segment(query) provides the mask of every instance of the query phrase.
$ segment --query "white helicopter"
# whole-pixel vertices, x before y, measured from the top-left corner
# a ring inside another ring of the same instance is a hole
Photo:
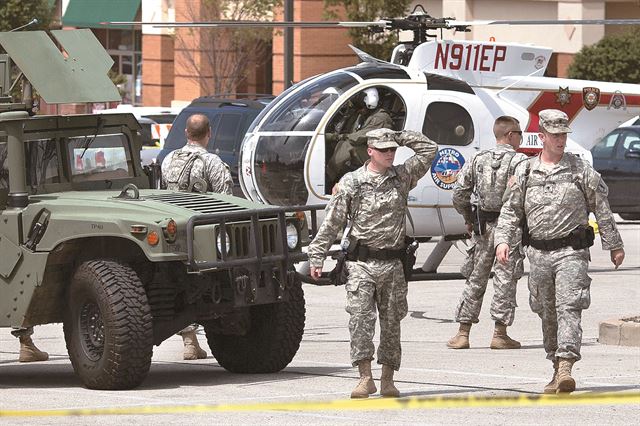
[[[493,122],[499,115],[511,115],[519,120],[524,131],[522,150],[531,154],[542,149],[537,139],[539,111],[549,108],[561,109],[568,114],[573,131],[567,143],[568,150],[591,160],[589,149],[601,138],[623,122],[640,113],[640,85],[542,77],[552,53],[552,49],[525,44],[450,40],[438,40],[428,31],[449,29],[466,32],[471,25],[592,24],[640,24],[640,20],[478,21],[457,21],[451,18],[432,18],[421,9],[404,18],[368,22],[302,23],[289,22],[253,23],[245,25],[276,26],[365,26],[377,32],[388,30],[412,30],[414,35],[413,42],[397,45],[389,62],[374,58],[354,48],[362,62],[358,65],[311,77],[287,89],[268,105],[253,122],[243,141],[239,162],[239,180],[247,198],[269,204],[286,205],[323,204],[330,199],[333,182],[325,173],[335,145],[328,141],[328,135],[338,132],[339,123],[349,114],[354,99],[367,89],[376,88],[379,103],[391,114],[394,130],[410,129],[420,131],[438,143],[439,151],[430,170],[409,194],[409,205],[415,228],[407,224],[407,231],[415,229],[415,237],[443,236],[421,269],[425,273],[434,272],[454,240],[468,237],[462,218],[453,208],[451,199],[457,173],[479,151],[494,146]],[[159,26],[232,26],[239,21],[217,21],[208,23],[166,23]],[[396,154],[396,163],[403,163],[413,152],[402,146]],[[424,274],[414,275],[416,280],[427,278]]]

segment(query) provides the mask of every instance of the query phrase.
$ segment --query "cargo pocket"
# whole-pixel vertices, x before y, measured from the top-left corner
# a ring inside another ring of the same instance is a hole
[[[535,313],[540,314],[543,309],[542,304],[540,299],[541,295],[539,293],[539,284],[532,280],[530,275],[528,280],[529,296],[529,302],[531,310]]]
[[[513,276],[515,281],[519,280],[524,274],[524,251],[522,247],[518,244],[510,255],[511,256],[517,256],[514,267]]]
[[[353,266],[351,261],[346,261],[344,266],[347,276],[346,280],[345,289],[350,292],[354,292],[358,290],[359,285],[359,281],[352,271]]]
[[[467,251],[467,256],[464,260],[460,268],[460,272],[464,277],[468,279],[473,271],[474,265],[474,257],[476,246],[475,241],[471,246],[467,248],[466,253]]]
[[[583,281],[581,282],[581,286],[576,293],[574,302],[572,305],[576,308],[581,309],[585,309],[589,308],[591,300],[590,297],[590,286],[592,279],[587,275]]]
[[[399,320],[403,318],[407,315],[408,311],[408,303],[407,299],[408,291],[408,285],[404,277],[404,273],[401,264],[395,265],[394,276],[394,284],[393,296],[395,300],[395,309],[397,317]]]

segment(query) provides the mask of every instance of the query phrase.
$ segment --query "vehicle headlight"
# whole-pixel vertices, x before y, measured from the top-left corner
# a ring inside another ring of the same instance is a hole
[[[295,249],[297,246],[299,242],[299,232],[297,228],[291,223],[289,223],[286,227],[287,240],[287,244],[289,249]]]
[[[226,236],[225,245],[226,243],[226,250],[225,254],[227,255],[230,253],[231,245],[231,238],[229,232],[225,232]],[[222,233],[218,231],[218,235],[216,239],[216,245],[219,253],[222,253]]]

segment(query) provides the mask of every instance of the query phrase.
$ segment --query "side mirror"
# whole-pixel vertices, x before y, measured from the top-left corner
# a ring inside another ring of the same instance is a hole
[[[630,145],[630,146],[625,155],[626,158],[640,158],[640,142],[635,142]]]

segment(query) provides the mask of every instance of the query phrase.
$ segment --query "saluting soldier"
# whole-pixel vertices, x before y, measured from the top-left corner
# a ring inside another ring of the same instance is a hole
[[[522,140],[522,132],[518,120],[509,116],[500,116],[495,120],[493,130],[496,140],[496,147],[478,153],[473,160],[465,165],[457,177],[457,184],[453,194],[453,206],[464,218],[469,233],[473,233],[473,239],[468,251],[467,268],[464,272],[467,278],[464,290],[455,313],[455,320],[460,324],[458,333],[446,344],[451,349],[469,349],[469,335],[472,324],[478,323],[483,300],[491,270],[495,262],[494,232],[508,179],[513,175],[516,165],[527,159],[527,155],[516,152]],[[516,285],[523,272],[523,257],[521,253],[521,232],[516,232],[512,247],[512,254],[507,265],[495,264],[494,273],[494,294],[490,311],[495,327],[490,345],[491,349],[517,349],[521,347],[520,343],[507,335],[506,327],[513,324],[516,305]],[[471,198],[472,192],[476,197],[476,206],[472,209]]]
[[[611,260],[616,268],[622,263],[625,255],[621,238],[607,200],[608,189],[600,176],[589,163],[570,153],[565,153],[567,133],[571,131],[566,113],[552,109],[539,112],[540,139],[544,145],[541,154],[520,164],[516,169],[515,177],[509,185],[509,196],[502,209],[495,234],[496,256],[501,263],[509,262],[510,245],[524,216],[530,232],[530,246],[527,251],[531,267],[529,278],[530,308],[539,315],[542,321],[543,342],[548,359],[553,362],[554,371],[552,379],[544,388],[545,393],[571,392],[575,390],[575,381],[571,375],[572,365],[581,358],[580,352],[582,336],[581,313],[590,306],[590,279],[588,275],[589,247],[593,244],[594,234],[588,223],[588,212],[594,212],[598,223],[603,249],[611,251]]]
[[[206,148],[211,136],[211,128],[207,116],[203,114],[194,114],[187,119],[185,131],[187,142],[185,146],[168,154],[161,165],[163,183],[167,189],[191,192],[214,192],[223,194],[232,195],[232,181],[229,167],[216,155],[208,152]],[[203,359],[207,357],[206,351],[199,346],[196,333],[198,324],[192,324],[177,333],[182,337],[184,346],[183,359],[188,360]]]
[[[381,396],[396,397],[400,394],[393,381],[393,375],[401,366],[400,320],[407,315],[407,284],[400,259],[405,251],[405,219],[408,193],[428,170],[436,154],[437,144],[417,131],[393,131],[389,129],[376,129],[367,134],[368,154],[371,158],[360,168],[343,176],[326,209],[326,216],[316,236],[308,248],[312,277],[316,279],[320,277],[325,257],[338,232],[344,229],[348,222],[351,228],[348,232],[349,245],[346,266],[348,273],[346,310],[350,315],[349,327],[351,344],[351,359],[353,366],[358,366],[360,377],[358,384],[351,393],[351,398],[365,398],[377,391],[370,371],[374,353],[373,339],[378,309],[381,333],[377,356],[378,364],[382,364]],[[394,156],[398,146],[407,146],[415,152],[403,165],[393,166]]]

